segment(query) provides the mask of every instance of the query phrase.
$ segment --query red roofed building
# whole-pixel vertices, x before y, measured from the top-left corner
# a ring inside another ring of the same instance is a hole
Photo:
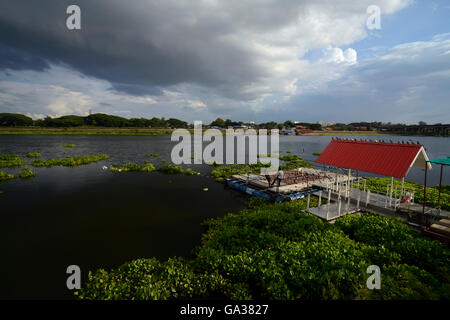
[[[423,146],[418,144],[385,143],[380,142],[357,141],[336,139],[331,141],[316,161],[318,163],[349,169],[363,171],[391,177],[404,178],[408,172],[410,168],[414,168],[425,169],[425,165],[431,170],[431,165],[427,161],[429,160]]]

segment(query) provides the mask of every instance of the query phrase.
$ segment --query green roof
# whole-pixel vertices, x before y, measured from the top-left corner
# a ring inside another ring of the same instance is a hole
[[[450,157],[446,157],[437,159],[429,160],[429,162],[443,165],[450,165]]]

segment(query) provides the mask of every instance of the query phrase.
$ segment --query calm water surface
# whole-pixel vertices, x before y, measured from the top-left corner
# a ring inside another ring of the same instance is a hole
[[[208,175],[211,169],[208,165],[191,165],[194,170],[201,172],[201,176],[170,176],[157,173],[113,173],[101,170],[102,165],[120,164],[147,160],[159,166],[164,158],[170,163],[170,153],[176,142],[171,142],[169,136],[69,136],[19,135],[15,136],[0,136],[0,153],[24,154],[32,151],[41,153],[42,159],[98,153],[104,153],[110,156],[109,160],[73,168],[57,167],[36,169],[36,178],[26,181],[18,179],[0,184],[0,190],[5,192],[0,197],[0,273],[2,277],[0,284],[0,298],[71,298],[73,294],[65,288],[67,266],[73,264],[79,265],[85,280],[89,270],[114,268],[131,259],[155,257],[163,260],[173,256],[189,257],[193,248],[200,243],[201,234],[204,230],[200,223],[208,218],[220,217],[230,212],[237,212],[245,206],[246,197],[215,182]],[[301,155],[305,160],[315,160],[314,152],[323,150],[332,138],[327,136],[280,136],[280,149]],[[449,156],[450,138],[412,137],[425,145],[430,158]],[[407,179],[423,183],[423,170],[411,169]],[[430,174],[429,184],[438,184],[439,171],[434,169]],[[386,140],[404,140],[408,137],[381,137]],[[75,143],[75,148],[61,148],[62,144]],[[450,184],[450,174],[444,174],[444,183]],[[159,153],[160,157],[152,158],[150,153]]]

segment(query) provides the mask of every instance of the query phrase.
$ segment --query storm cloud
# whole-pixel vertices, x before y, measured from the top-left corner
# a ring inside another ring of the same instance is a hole
[[[197,0],[187,1],[171,0],[159,1],[81,0],[76,2],[63,0],[38,1],[7,0],[0,2],[0,69],[11,76],[0,76],[0,109],[21,112],[26,109],[30,115],[74,113],[85,114],[91,108],[105,112],[133,116],[147,116],[151,115],[185,117],[188,121],[195,117],[207,120],[219,116],[245,120],[268,120],[278,118],[285,111],[285,118],[292,117],[301,110],[306,118],[309,111],[302,109],[309,105],[330,105],[356,108],[354,101],[370,92],[377,92],[379,99],[392,102],[396,94],[415,86],[418,91],[427,92],[426,79],[422,77],[422,89],[411,81],[414,76],[428,74],[433,62],[418,59],[409,63],[417,67],[396,63],[386,55],[367,61],[360,62],[358,52],[351,45],[368,37],[370,32],[366,29],[367,7],[374,4],[379,5],[384,16],[395,14],[412,3],[407,0],[372,0],[350,1],[322,0],[255,0],[239,1]],[[77,4],[81,9],[81,30],[68,30],[66,26],[66,8],[71,4]],[[415,54],[431,60],[441,51],[420,51]],[[309,60],[305,55],[316,50],[322,52],[316,61]],[[415,48],[410,46],[405,48],[406,55]],[[39,101],[40,105],[33,108],[32,101]],[[382,81],[388,75],[392,83]],[[441,59],[434,64],[443,65]],[[36,92],[44,93],[36,98]],[[442,59],[448,62],[448,55]]]

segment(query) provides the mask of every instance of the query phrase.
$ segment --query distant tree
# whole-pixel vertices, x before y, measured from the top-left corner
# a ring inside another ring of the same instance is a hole
[[[322,128],[321,124],[317,123],[312,123],[314,124],[309,124],[308,127],[309,129],[314,130],[321,130]]]
[[[423,121],[419,121],[418,124],[420,126],[426,126],[427,124],[427,123]]]
[[[225,127],[228,127],[233,125],[233,124],[232,120],[228,119],[226,119],[224,123]]]
[[[288,120],[286,121],[285,121],[283,125],[285,126],[283,127],[290,128],[291,128],[295,126],[295,125],[292,121]]]
[[[217,119],[212,122],[211,122],[210,126],[225,127],[225,121],[223,119],[219,118],[217,118]]]
[[[174,128],[187,128],[188,126],[187,122],[178,119],[172,118],[166,121],[166,126],[168,126]]]
[[[98,113],[87,116],[85,120],[87,125],[101,126],[106,127],[123,127],[130,126],[130,122],[128,119],[117,116],[110,115]]]
[[[33,119],[29,117],[21,114],[7,113],[0,113],[0,126],[29,126],[33,125]]]

